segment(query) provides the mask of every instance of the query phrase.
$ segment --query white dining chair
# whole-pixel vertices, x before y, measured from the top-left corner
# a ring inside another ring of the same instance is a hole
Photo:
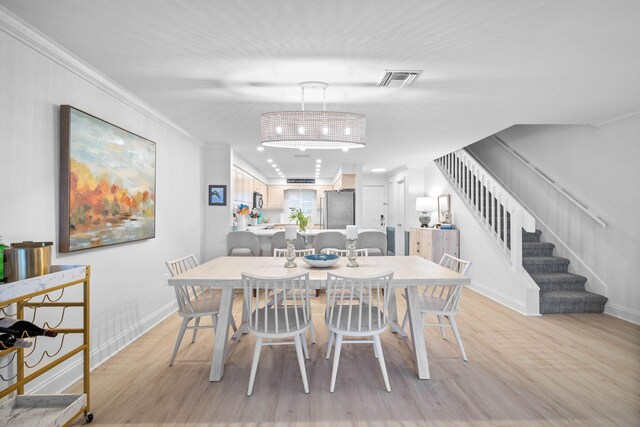
[[[352,277],[333,274],[329,272],[327,278],[327,293],[325,317],[325,322],[330,333],[326,356],[328,360],[335,340],[335,346],[330,391],[334,392],[342,344],[373,344],[374,355],[378,360],[382,373],[386,390],[391,392],[380,336],[387,329],[388,321],[389,286],[393,276],[393,272],[386,272],[379,275],[363,277]],[[370,340],[344,340],[344,336],[349,337],[363,338],[370,337]]]
[[[445,328],[450,327],[453,332],[464,361],[468,361],[457,325],[456,320],[457,315],[462,292],[464,285],[446,285],[434,285],[425,287],[420,298],[420,310],[423,321],[423,326],[436,326],[440,327],[442,338],[446,341],[446,335]],[[444,254],[439,264],[442,266],[461,274],[465,276],[472,262],[460,259],[448,254]],[[427,315],[436,315],[439,323],[424,323],[425,319]],[[408,313],[405,313],[402,325],[403,330],[408,320]],[[444,322],[445,317],[448,321],[448,324]],[[403,297],[406,297],[403,292]]]
[[[315,248],[311,248],[305,249],[295,250],[294,251],[297,257],[302,257],[308,255],[315,255]],[[310,326],[309,331],[312,345],[316,343],[316,339],[315,330],[312,322]],[[285,257],[288,249],[274,249],[274,257]],[[287,298],[291,299],[291,292],[287,293]],[[297,297],[302,297],[302,294]]]
[[[308,248],[310,249],[298,249],[294,250],[296,257],[301,257],[315,254],[315,250],[312,248]],[[287,251],[287,249],[277,249],[277,248],[273,250],[273,256],[276,257],[286,257]]]
[[[216,330],[220,306],[220,297],[210,288],[195,286],[174,286],[178,307],[178,315],[182,317],[182,321],[169,366],[172,366],[174,362],[185,333],[187,329],[193,329],[192,343],[195,342],[198,329],[212,329]],[[172,277],[175,277],[199,265],[199,264],[194,254],[175,260],[166,262],[166,265],[169,270]],[[212,325],[200,325],[200,319],[206,316],[210,316],[212,320]],[[230,322],[234,332],[238,329],[232,316]],[[189,326],[190,320],[195,320],[194,326]]]
[[[304,360],[309,357],[304,336],[311,323],[311,310],[309,300],[309,273],[296,274],[282,277],[264,277],[243,273],[242,278],[245,305],[249,314],[247,325],[250,333],[256,336],[256,341],[249,382],[247,396],[251,396],[262,346],[294,344],[296,349],[298,361],[305,393],[309,393],[309,389]],[[291,294],[292,299],[284,298],[280,301],[278,296]],[[272,341],[276,339],[287,339],[292,337],[293,341]],[[303,299],[296,296],[302,295]]]
[[[345,249],[329,248],[328,248],[324,250],[328,254],[334,254],[339,256],[340,257],[347,257],[349,251]],[[360,257],[364,257],[368,256],[368,251],[367,247],[362,249],[357,249],[355,250],[356,256]]]

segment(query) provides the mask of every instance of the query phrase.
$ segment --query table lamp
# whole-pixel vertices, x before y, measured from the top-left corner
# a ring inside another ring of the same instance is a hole
[[[437,206],[436,200],[431,197],[418,197],[416,200],[416,211],[422,212],[422,214],[419,218],[420,224],[421,222],[421,227],[425,227],[428,228],[431,218],[429,212],[436,210]]]

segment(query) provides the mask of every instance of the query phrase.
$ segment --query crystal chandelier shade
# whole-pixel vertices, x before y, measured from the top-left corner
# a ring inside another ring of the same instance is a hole
[[[325,111],[326,107],[323,101],[323,111],[304,111],[304,88],[323,88],[325,96],[327,84],[322,82],[304,82],[299,85],[302,89],[302,111],[285,111],[262,113],[261,118],[261,144],[270,147],[306,149],[347,149],[364,147],[366,142],[366,116],[358,114],[345,112]]]

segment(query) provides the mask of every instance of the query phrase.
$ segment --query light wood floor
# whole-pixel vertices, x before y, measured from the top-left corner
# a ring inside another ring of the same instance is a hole
[[[178,316],[172,316],[94,371],[92,375],[92,404],[95,415],[93,425],[155,426],[160,425],[268,425],[291,424],[318,425],[480,425],[535,425],[640,426],[640,327],[605,315],[550,315],[534,318],[522,316],[470,290],[465,290],[459,317],[459,325],[469,359],[468,364],[462,361],[452,334],[446,342],[441,339],[437,328],[428,328],[427,335],[431,380],[420,380],[415,376],[410,352],[394,333],[383,334],[383,344],[392,390],[391,394],[385,391],[378,365],[369,346],[344,346],[335,394],[329,393],[331,362],[324,359],[327,337],[322,320],[324,299],[313,300],[318,343],[310,348],[311,358],[306,364],[312,393],[304,395],[293,345],[263,348],[252,398],[246,396],[254,339],[247,335],[238,346],[227,364],[223,381],[215,384],[208,381],[213,331],[203,330],[194,345],[186,337],[174,366],[169,368],[168,363],[179,325]],[[81,386],[75,385],[68,392],[78,392]]]

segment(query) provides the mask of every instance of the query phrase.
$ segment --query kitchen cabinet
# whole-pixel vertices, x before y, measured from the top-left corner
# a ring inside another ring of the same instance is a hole
[[[284,205],[284,194],[285,186],[268,186],[267,195],[268,193],[267,204],[267,208],[278,209],[283,209]]]
[[[257,191],[265,196],[267,195],[267,185],[250,174],[237,167],[233,167],[233,183],[232,196],[234,202],[246,204],[251,207],[253,206],[253,193]]]
[[[341,174],[338,178],[334,184],[333,187],[334,190],[351,189],[355,189],[355,174]]]
[[[419,256],[431,261],[438,263],[446,252],[455,257],[459,257],[459,230],[445,230],[430,228],[410,228],[409,254],[415,256]]]

